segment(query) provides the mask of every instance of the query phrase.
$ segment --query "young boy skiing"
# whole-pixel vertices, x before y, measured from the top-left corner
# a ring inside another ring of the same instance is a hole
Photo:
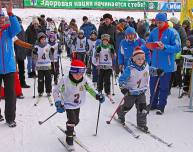
[[[111,89],[111,85],[110,78],[112,74],[112,70],[113,62],[112,63],[114,56],[114,49],[112,45],[110,44],[109,43],[110,39],[110,35],[106,34],[102,34],[104,35],[101,35],[101,41],[102,41],[100,45],[96,48],[96,56],[98,64],[98,67],[97,67],[99,71],[98,76],[98,85],[97,85],[99,93],[100,92],[102,92],[103,88],[103,84],[104,86],[105,92],[107,96],[108,97],[109,97],[112,102],[111,92],[110,87]]]
[[[148,131],[147,122],[146,115],[147,117],[146,99],[145,92],[147,91],[149,83],[150,76],[149,75],[149,67],[147,63],[145,61],[145,54],[141,49],[140,47],[137,47],[133,53],[133,54],[128,66],[126,68],[122,74],[119,79],[119,85],[122,93],[125,95],[124,100],[124,104],[119,107],[117,111],[118,118],[123,125],[125,122],[125,116],[126,114],[133,106],[135,103],[137,110],[137,125],[139,129],[146,132]],[[157,71],[157,74],[161,75],[162,71],[160,72]]]
[[[48,44],[50,45],[50,51],[51,67],[51,73],[52,73],[54,77],[54,82],[56,86],[58,82],[59,68],[59,57],[62,52],[60,44],[59,45],[56,41],[56,35],[55,33],[51,33],[49,36]]]
[[[40,98],[43,94],[44,90],[44,83],[45,81],[45,86],[47,95],[48,97],[52,95],[50,94],[52,89],[51,82],[51,67],[50,52],[50,47],[48,43],[47,45],[46,39],[46,35],[43,33],[39,33],[38,36],[38,41],[37,45],[33,46],[35,47],[35,50],[32,52],[37,56],[36,63],[36,68],[38,72],[38,90],[39,96]]]
[[[86,68],[84,63],[80,60],[73,60],[71,64],[71,66],[68,77],[63,77],[60,81],[59,83],[53,91],[53,95],[55,103],[56,109],[57,107],[57,112],[62,113],[66,110],[67,117],[66,128],[66,148],[70,151],[74,151],[73,142],[73,136],[74,128],[79,122],[79,117],[80,107],[82,106],[86,99],[86,91],[87,91],[101,103],[103,103],[105,99],[103,95],[101,94],[96,94],[95,91],[90,88],[87,83],[84,77],[83,76],[85,72]]]
[[[96,31],[92,31],[90,34],[90,38],[88,40],[88,50],[86,54],[87,54],[87,69],[86,73],[90,75],[91,73],[91,68],[92,60],[93,52],[95,49],[95,45],[97,37],[97,32]]]
[[[88,51],[88,46],[86,37],[84,35],[84,31],[82,30],[81,29],[78,33],[78,35],[75,41],[74,40],[73,48],[73,52],[77,53],[76,54],[76,59],[83,60],[81,61],[85,62],[85,57],[87,49]]]

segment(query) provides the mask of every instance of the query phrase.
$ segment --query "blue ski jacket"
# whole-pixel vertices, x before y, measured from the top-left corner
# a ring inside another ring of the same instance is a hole
[[[0,74],[5,74],[13,72],[16,72],[16,66],[14,54],[13,41],[12,39],[21,31],[21,28],[19,23],[16,17],[17,16],[10,16],[9,18],[10,22],[10,26],[4,30],[3,29],[2,34],[0,38]]]
[[[158,28],[154,28],[150,34],[148,39],[147,42],[155,42],[160,41],[164,44],[164,48],[163,50],[159,49],[153,49],[152,52],[151,62],[151,66],[164,70],[164,72],[173,72],[174,70],[175,58],[175,54],[181,51],[181,42],[179,34],[172,28],[167,28],[164,32],[163,30],[162,36],[160,40],[158,38],[159,32]],[[148,49],[145,45],[141,48],[145,51],[149,50]]]

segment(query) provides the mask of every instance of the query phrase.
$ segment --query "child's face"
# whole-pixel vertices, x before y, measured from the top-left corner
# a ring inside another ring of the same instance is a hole
[[[142,66],[144,63],[145,59],[145,55],[143,54],[139,54],[133,57],[133,61],[139,66]]]
[[[132,41],[136,38],[136,34],[128,34],[126,37],[126,39]]]
[[[186,40],[186,46],[189,47],[191,46],[191,44],[189,40]]]
[[[55,40],[55,38],[51,37],[50,40],[50,42],[54,42]]]
[[[90,38],[91,36],[91,39],[96,39],[98,37],[94,34],[91,34]]]
[[[83,38],[84,35],[81,33],[79,35],[80,38]]]
[[[75,80],[79,80],[83,77],[83,73],[75,73],[77,74],[72,74],[72,75]]]
[[[40,39],[40,43],[43,44],[46,42],[46,37],[45,39],[44,37]]]
[[[108,40],[105,39],[102,41],[103,45],[108,45],[109,41],[108,43]]]

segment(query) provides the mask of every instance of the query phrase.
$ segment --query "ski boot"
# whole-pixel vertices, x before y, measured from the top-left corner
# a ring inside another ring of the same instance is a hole
[[[143,132],[148,133],[149,133],[148,127],[146,126],[139,126],[138,124],[137,128]]]

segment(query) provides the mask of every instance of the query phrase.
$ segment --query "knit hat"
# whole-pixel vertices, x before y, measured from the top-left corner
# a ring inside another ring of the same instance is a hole
[[[97,37],[97,33],[94,29],[93,31],[91,31],[90,35],[95,34]]]
[[[143,50],[139,47],[136,47],[133,53],[133,57],[139,54],[145,54]]]
[[[71,64],[70,73],[76,74],[79,73],[85,73],[86,69],[86,67],[84,63],[85,62],[83,62],[80,60],[72,60]]]
[[[32,25],[37,24],[39,24],[39,21],[37,17],[33,17],[32,20]]]
[[[170,20],[173,24],[178,24],[179,23],[179,19],[175,17],[171,17]]]
[[[110,35],[108,34],[102,34],[101,37],[102,42],[104,40],[110,41]]]
[[[126,22],[126,20],[122,18],[120,20],[119,18],[119,23]]]
[[[125,31],[125,35],[136,34],[136,33],[135,29],[129,26]]]
[[[37,37],[38,38],[38,42],[39,42],[41,38],[46,38],[46,35],[42,32],[40,32]]]
[[[112,19],[112,15],[108,13],[107,13],[103,15],[103,19],[107,18]]]
[[[155,19],[157,20],[155,21],[161,21],[166,22],[167,20],[167,14],[163,12],[161,12],[157,14]]]
[[[84,32],[85,31],[81,30],[77,33],[79,34],[83,34],[84,36]]]

